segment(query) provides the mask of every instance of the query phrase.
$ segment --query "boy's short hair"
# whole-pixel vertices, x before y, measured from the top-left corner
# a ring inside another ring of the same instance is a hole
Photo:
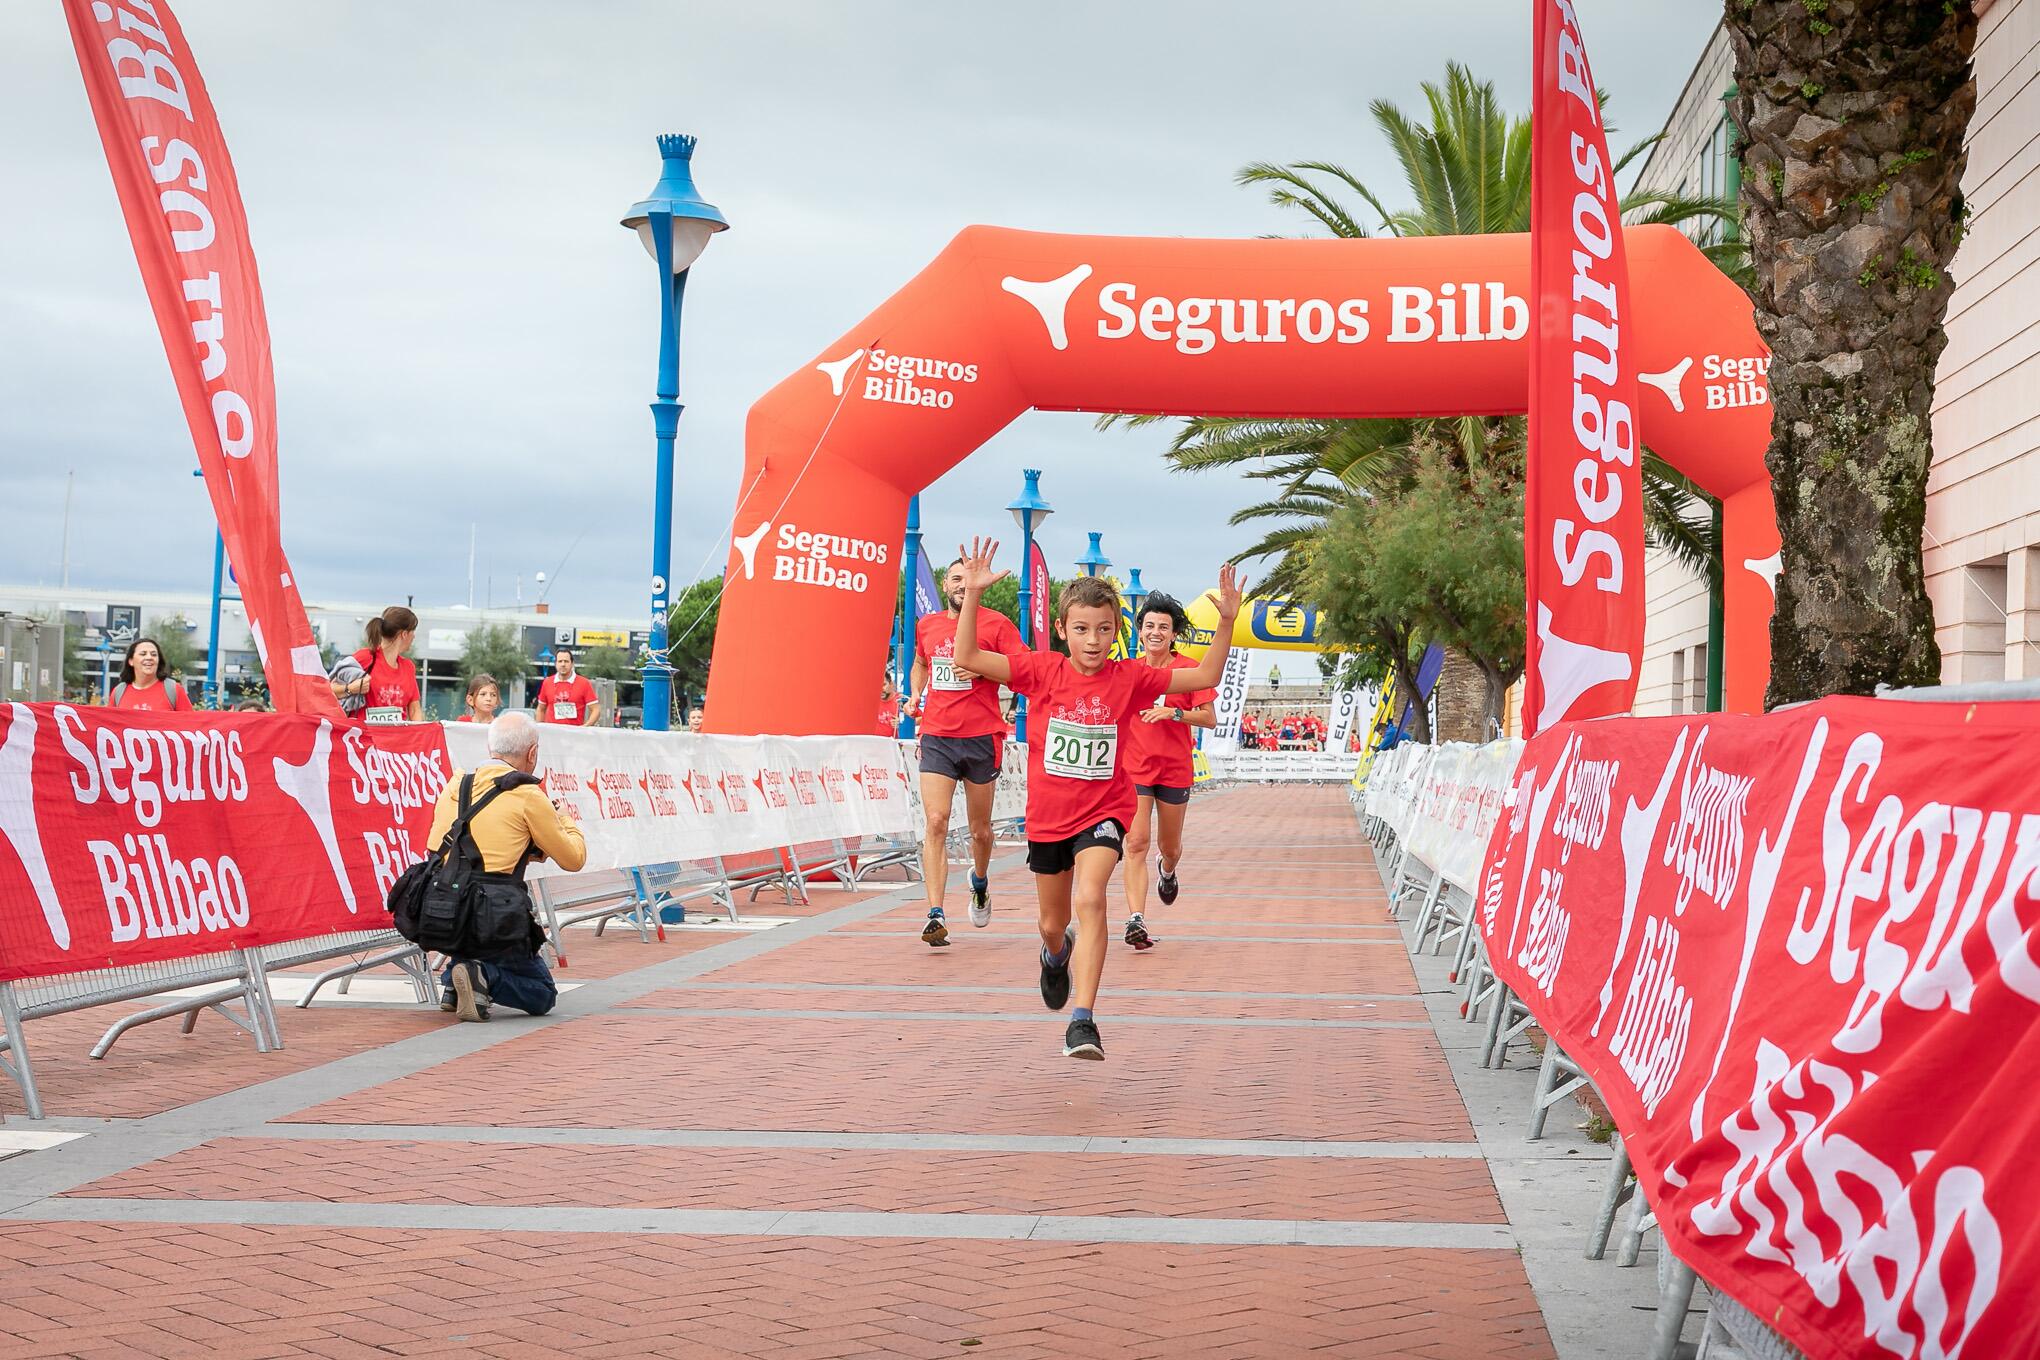
[[[1103,607],[1117,610],[1120,603],[1119,593],[1111,583],[1101,578],[1088,576],[1075,579],[1064,586],[1061,591],[1058,616],[1059,620],[1066,622],[1073,607]]]

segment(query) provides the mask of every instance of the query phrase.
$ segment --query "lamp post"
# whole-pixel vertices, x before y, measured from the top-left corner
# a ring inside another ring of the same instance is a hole
[[[1101,546],[1102,531],[1089,531],[1089,542],[1086,552],[1078,558],[1076,564],[1086,576],[1097,577],[1112,566],[1110,559],[1104,556]]]
[[[919,613],[919,587],[922,540],[919,498],[918,494],[910,497],[902,562],[903,578],[902,600],[900,610],[901,638],[896,657],[896,688],[902,705],[902,720],[896,731],[901,739],[910,739],[915,735],[916,723],[912,714],[905,709],[905,698],[910,689],[909,659],[917,649],[917,628]]]
[[[657,266],[661,292],[659,361],[656,398],[651,405],[657,444],[654,507],[650,634],[643,669],[643,727],[664,732],[670,726],[672,669],[667,640],[674,440],[682,407],[678,400],[677,352],[679,321],[688,271],[705,248],[711,235],[728,227],[722,212],[701,198],[692,180],[691,163],[696,137],[668,133],[657,138],[664,162],[661,177],[647,198],[634,205],[621,224],[637,233]]]
[[[1139,609],[1146,593],[1141,578],[1141,568],[1131,567],[1128,574],[1128,579],[1121,592],[1123,604],[1128,622],[1127,654],[1129,658],[1139,655]]]
[[[1018,582],[1019,625],[1023,642],[1031,648],[1037,646],[1033,625],[1032,569],[1034,536],[1038,525],[1053,513],[1052,506],[1041,497],[1039,485],[1040,469],[1023,469],[1024,484],[1022,492],[1008,507],[1022,531],[1022,564]],[[1015,716],[1015,736],[1021,743],[1026,741],[1027,699],[1016,695]]]

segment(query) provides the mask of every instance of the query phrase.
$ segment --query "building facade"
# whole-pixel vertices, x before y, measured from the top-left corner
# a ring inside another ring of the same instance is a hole
[[[1924,558],[1946,683],[2040,677],[2040,234],[2033,227],[2040,219],[2040,0],[1977,0],[1980,24],[1975,63],[1978,102],[1970,127],[1963,191],[1972,218],[1951,270],[1957,283],[1946,317],[1948,344],[1937,371],[1933,467],[1927,504]],[[1705,709],[1708,595],[1704,579],[1655,553],[1645,575],[1649,608],[1636,711],[1642,715],[1691,712]],[[1638,180],[1639,186],[1695,194],[1732,193],[1731,130],[1722,98],[1734,82],[1732,53],[1725,32],[1717,26]]]
[[[199,660],[181,682],[195,695],[204,684],[206,659],[215,645],[209,631],[211,596],[73,587],[0,586],[0,623],[15,625],[0,636],[0,698],[54,699],[62,696],[61,655],[68,652],[84,661],[82,682],[68,687],[73,698],[99,697],[105,675],[116,679],[128,643],[138,636],[178,636],[188,641]],[[527,663],[522,677],[503,676],[505,706],[524,706],[551,665],[552,649],[558,646],[627,648],[634,656],[649,634],[631,629],[636,620],[536,611],[420,606],[417,638],[411,652],[428,714],[448,719],[461,713],[465,696],[462,663],[469,634],[484,624],[514,627]],[[220,627],[220,678],[229,701],[246,684],[261,681],[261,671],[241,605],[231,600],[223,602]],[[335,655],[363,648],[367,621],[386,606],[379,604],[312,604],[306,608],[319,643]],[[636,703],[636,682],[621,686],[623,703]],[[30,642],[40,643],[39,664],[30,662]]]

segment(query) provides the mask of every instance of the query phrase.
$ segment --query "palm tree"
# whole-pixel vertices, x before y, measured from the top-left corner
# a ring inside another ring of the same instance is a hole
[[[1940,665],[1921,558],[1936,367],[1947,340],[1942,324],[1954,285],[1947,271],[1961,236],[1966,135],[1977,97],[1971,64],[1978,23],[1971,0],[1903,0],[1849,5],[1779,0],[1739,0],[1725,11],[1737,78],[1731,109],[1743,146],[1742,198],[1752,238],[1767,246],[1754,291],[1758,330],[1772,351],[1773,438],[1767,453],[1783,547],[1771,632],[1772,666],[1767,705],[1938,680]]]

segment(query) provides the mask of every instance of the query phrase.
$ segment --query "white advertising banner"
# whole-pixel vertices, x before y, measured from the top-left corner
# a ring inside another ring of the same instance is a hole
[[[1337,692],[1334,697],[1330,720],[1327,726],[1325,749],[1329,751],[1342,752],[1346,750],[1364,700],[1363,692],[1357,688],[1347,688]]]
[[[589,844],[588,870],[700,860],[832,841],[911,834],[918,826],[910,801],[913,780],[900,743],[881,736],[795,738],[713,736],[550,726],[541,728],[538,771],[548,794],[573,815]],[[452,723],[443,725],[456,769],[471,770],[487,761],[485,726]],[[555,871],[549,866],[533,866],[532,877]]]
[[[1218,690],[1214,713],[1216,722],[1211,738],[1217,750],[1230,749],[1237,745],[1247,696],[1251,649],[1234,647],[1230,650]]]

